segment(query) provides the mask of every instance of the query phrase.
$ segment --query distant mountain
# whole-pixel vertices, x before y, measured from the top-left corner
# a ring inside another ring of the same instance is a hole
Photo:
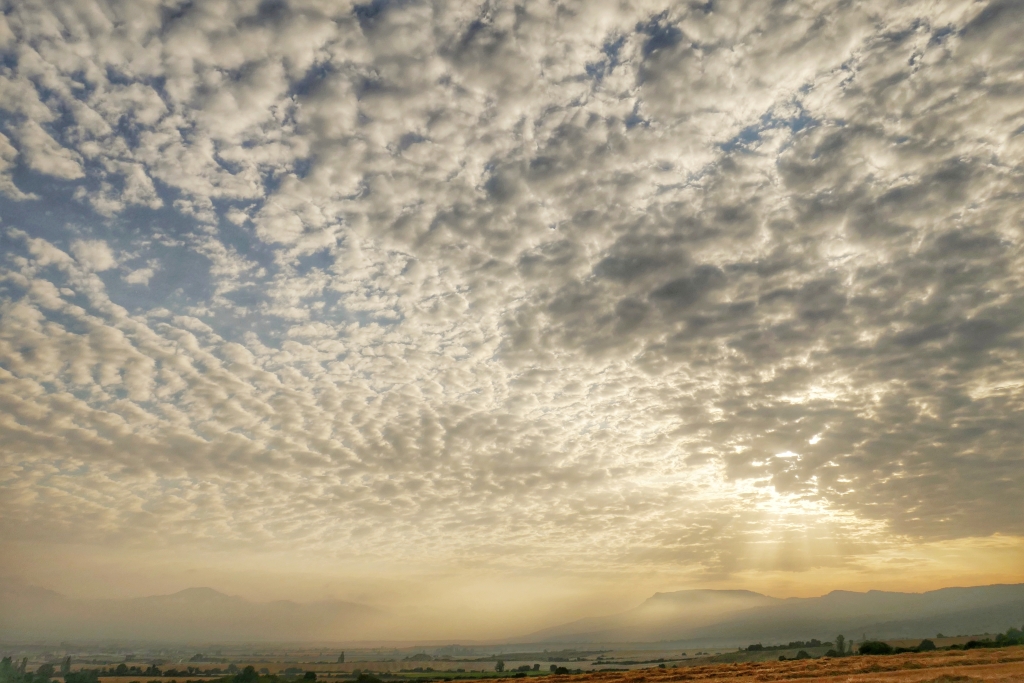
[[[0,640],[101,640],[187,642],[264,642],[337,641],[364,638],[374,630],[381,613],[365,605],[339,601],[300,603],[288,601],[252,602],[240,597],[227,595],[210,588],[191,588],[172,594],[120,600],[74,600],[55,592],[30,586],[0,584]]]
[[[821,597],[778,599],[745,591],[685,591],[657,594],[635,609],[617,615],[579,620],[517,638],[516,642],[573,644],[649,642],[668,641],[692,647],[714,645],[727,646],[754,643],[782,643],[813,638],[829,640],[839,633],[858,640],[865,635],[872,638],[929,637],[941,632],[947,635],[1002,632],[1008,627],[1024,625],[1024,584],[950,588],[920,593],[834,591]]]
[[[583,619],[538,631],[507,643],[565,646],[593,644],[658,643],[686,648],[780,643],[817,638],[826,642],[842,632],[848,639],[934,637],[939,631],[947,635],[990,633],[1024,625],[1024,584],[941,589],[924,593],[834,591],[821,597],[780,599],[748,591],[691,590],[656,594],[635,608],[616,615]],[[349,642],[388,638],[395,618],[364,605],[339,601],[300,603],[288,601],[255,602],[207,588],[190,588],[173,594],[121,600],[75,600],[44,588],[0,582],[0,641],[44,640],[205,643],[253,642]]]
[[[640,642],[664,640],[665,634],[688,633],[716,623],[732,614],[756,608],[780,604],[782,600],[743,590],[687,590],[668,593],[657,593],[639,606],[622,614],[605,617],[587,618],[539,631],[517,640],[528,642]]]

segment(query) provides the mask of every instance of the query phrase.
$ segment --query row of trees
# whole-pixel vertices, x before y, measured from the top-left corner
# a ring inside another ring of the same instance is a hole
[[[535,662],[532,666],[528,664],[519,666],[514,669],[509,669],[509,671],[514,671],[521,675],[531,671],[536,672],[540,670],[540,664]],[[549,668],[550,672],[556,674],[568,674],[570,670],[565,667],[551,664]],[[504,660],[497,660],[495,664],[495,671],[500,673],[506,671],[506,666]]]
[[[1024,644],[1024,626],[1022,629],[1010,628],[1004,633],[998,634],[993,638],[987,638],[980,640],[971,640],[962,645],[954,644],[944,649],[962,649],[966,650],[982,648],[997,648]],[[867,641],[862,643],[858,650],[861,655],[880,655],[899,654],[909,652],[925,652],[939,649],[931,639],[925,639],[917,646],[912,648],[894,647],[882,641]]]
[[[783,645],[782,644],[765,646],[760,643],[750,645],[745,649],[748,651],[754,651],[777,650],[811,647],[832,646],[832,642],[827,642],[823,643],[815,638],[808,641],[792,641],[787,644]],[[837,638],[842,639],[843,635]]]
[[[27,671],[28,658],[23,658],[20,663],[15,664],[10,656],[0,659],[0,683],[49,683],[58,671],[53,663],[45,663],[39,666],[34,673]],[[71,658],[67,657],[60,665],[60,675],[66,679],[74,675],[71,671]]]
[[[981,640],[972,640],[963,645],[951,645],[946,649],[962,649],[993,648],[1024,644],[1024,625],[1021,629],[1011,628],[1005,632],[994,637]],[[882,641],[866,640],[856,649],[860,655],[884,655],[911,652],[925,652],[938,649],[931,639],[924,639],[914,648],[894,647]],[[760,643],[750,645],[743,649],[750,651],[793,649],[800,647],[811,647],[830,646],[834,644],[813,639],[809,641],[794,641],[786,645],[775,645],[765,646]],[[846,640],[843,635],[838,635],[835,639],[834,647],[824,655],[828,657],[839,657],[854,655],[854,642]],[[794,659],[804,659],[812,657],[804,650],[800,650]],[[780,656],[779,660],[786,660],[785,656]]]
[[[84,669],[77,671],[71,671],[71,658],[67,657],[60,665],[59,674],[65,683],[97,683],[100,676],[136,674],[143,676],[152,676],[187,675],[187,671],[180,672],[172,670],[163,673],[154,664],[143,670],[138,667],[129,667],[123,663],[112,669]],[[42,663],[33,673],[27,670],[27,658],[16,664],[11,657],[4,657],[0,662],[0,683],[52,683],[52,679],[59,673],[53,663]],[[241,671],[233,664],[229,669],[233,669],[236,673],[222,683],[257,683],[260,677],[253,666],[248,666]],[[315,681],[315,673],[310,680],[307,671],[307,680]]]

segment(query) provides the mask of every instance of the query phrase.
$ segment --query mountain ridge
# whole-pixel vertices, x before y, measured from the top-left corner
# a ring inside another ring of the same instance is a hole
[[[763,604],[736,609],[720,609],[716,612],[686,610],[685,604],[674,614],[661,614],[658,619],[638,620],[644,606],[657,597],[678,596],[681,603],[693,595],[691,590],[656,594],[636,608],[618,614],[577,620],[531,633],[512,641],[569,644],[671,642],[728,646],[774,639],[779,642],[809,638],[830,639],[840,632],[866,634],[881,638],[934,636],[937,631],[972,632],[997,631],[1024,623],[1024,584],[994,584],[974,587],[950,587],[919,593],[873,590],[863,592],[835,590],[818,597],[778,599],[751,592],[746,599],[752,603],[763,597]],[[727,596],[729,591],[707,591],[702,598]]]
[[[0,584],[0,601],[6,608],[0,616],[0,640],[87,638],[95,640],[139,640],[184,642],[217,641],[276,642],[306,640],[339,640],[359,638],[375,629],[383,614],[380,610],[363,604],[338,600],[323,600],[305,603],[283,600],[258,602],[205,587],[191,587],[173,593],[122,599],[73,599],[51,590],[25,585]]]
[[[1024,624],[1024,584],[994,584],[985,586],[951,587],[916,593],[872,589],[864,592],[837,590],[815,597],[776,598],[747,590],[695,589],[654,593],[634,608],[612,615],[586,617],[536,631],[521,637],[492,642],[509,644],[578,645],[604,643],[674,643],[673,647],[743,646],[755,642],[776,643],[817,638],[826,642],[842,632],[853,638],[934,637],[939,631],[947,634],[997,632]],[[0,640],[70,639],[197,642],[354,642],[386,639],[387,614],[371,606],[332,599],[303,603],[286,600],[257,602],[208,587],[191,587],[172,593],[123,599],[74,600],[47,588],[0,581]]]

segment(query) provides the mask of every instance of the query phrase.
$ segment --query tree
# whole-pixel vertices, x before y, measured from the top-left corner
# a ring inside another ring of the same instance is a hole
[[[337,663],[344,663],[345,661],[345,653],[341,652],[337,660]]]
[[[71,657],[67,656],[62,662],[60,670],[61,676],[66,678],[71,671]]]
[[[303,680],[306,681],[314,682],[317,680],[317,676],[315,672],[311,671],[307,671],[304,673]]]
[[[838,635],[835,640],[836,650],[838,653],[843,654],[845,653],[845,637],[842,635]]]
[[[235,676],[235,683],[257,683],[260,675],[256,672],[255,667],[248,665],[243,670],[243,671]]]
[[[497,661],[495,665],[495,671],[498,672],[503,672],[505,668],[505,665],[503,660],[497,660]]]
[[[37,668],[36,674],[41,677],[48,679],[52,678],[55,671],[55,667],[50,663],[44,663]]]
[[[917,646],[917,650],[921,652],[932,651],[936,650],[936,645],[931,639],[925,639]]]

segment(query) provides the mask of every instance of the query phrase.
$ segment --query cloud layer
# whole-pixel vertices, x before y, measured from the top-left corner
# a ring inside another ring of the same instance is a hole
[[[1024,286],[1024,87],[1023,6],[1016,2],[399,2],[76,2],[9,2],[0,18],[0,268],[0,535],[8,541],[294,550],[446,566],[591,568],[686,567],[712,578],[743,571],[845,566],[896,544],[1024,534],[1017,508],[1024,485]],[[766,543],[792,548],[766,560]]]

